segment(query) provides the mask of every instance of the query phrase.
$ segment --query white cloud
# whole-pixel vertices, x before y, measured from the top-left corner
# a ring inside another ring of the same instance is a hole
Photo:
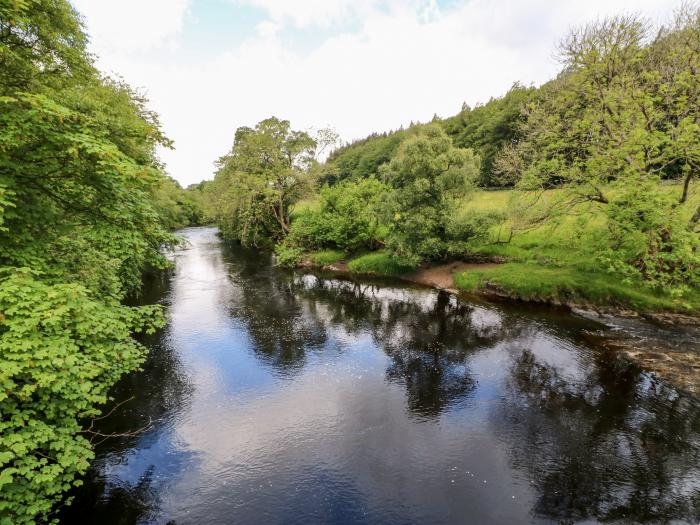
[[[83,16],[87,24],[94,50],[99,53],[126,52],[158,47],[171,42],[183,27],[190,0],[70,0]]]
[[[271,115],[289,119],[296,128],[334,126],[346,140],[364,136],[370,132],[394,129],[413,120],[427,121],[435,112],[444,117],[456,113],[464,100],[471,104],[503,94],[515,81],[538,84],[554,76],[559,68],[553,57],[556,43],[570,26],[620,11],[637,11],[657,17],[669,11],[668,0],[562,0],[558,1],[472,0],[441,11],[434,2],[411,2],[358,0],[276,2],[272,0],[244,0],[264,9],[267,18],[259,23],[252,37],[233,49],[223,49],[215,55],[203,55],[198,63],[185,65],[163,50],[165,60],[157,60],[127,48],[102,54],[101,66],[122,73],[133,85],[145,87],[167,133],[175,142],[176,150],[162,153],[171,174],[185,184],[212,177],[212,162],[229,148],[236,127],[251,124]],[[290,34],[305,38],[306,32],[294,28],[337,24],[344,18],[355,17],[355,28],[338,31],[310,49],[298,53],[290,42]],[[180,6],[179,16],[161,25],[147,45],[162,45],[177,34],[188,9],[185,0],[151,0],[163,9],[177,11],[175,4]],[[100,33],[99,18],[86,13],[89,29],[101,39],[116,38],[112,32]],[[75,0],[77,4],[93,4],[94,0]]]

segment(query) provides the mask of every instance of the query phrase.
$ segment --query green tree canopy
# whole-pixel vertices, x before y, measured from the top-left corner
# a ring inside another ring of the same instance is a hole
[[[700,39],[700,11],[686,8],[679,12],[674,25],[661,30],[654,39],[650,38],[648,22],[636,16],[613,17],[572,31],[560,47],[565,67],[560,77],[543,88],[535,103],[529,105],[521,141],[499,159],[503,171],[511,170],[524,189],[564,186],[567,190],[557,207],[565,210],[582,203],[597,203],[608,216],[610,235],[608,249],[600,259],[613,270],[645,279],[661,287],[670,287],[680,293],[699,282],[698,239],[694,229],[700,214],[692,214],[684,208],[691,179],[696,176],[700,149],[700,107],[698,98],[700,90]],[[661,187],[662,179],[684,177],[682,194],[675,197]]]
[[[75,477],[85,470],[91,457],[89,438],[82,427],[83,419],[97,414],[110,386],[124,373],[134,369],[143,360],[145,349],[130,338],[133,331],[163,324],[159,308],[127,309],[120,301],[138,289],[144,269],[167,264],[160,249],[176,241],[168,231],[161,212],[153,203],[155,193],[166,180],[155,152],[158,145],[169,146],[155,114],[148,110],[145,99],[123,83],[107,79],[98,74],[85,48],[86,39],[78,16],[67,0],[0,0],[0,383],[0,414],[0,523],[31,523],[48,518],[52,507],[71,486],[80,482]]]
[[[386,210],[389,227],[387,246],[398,255],[410,259],[440,259],[449,254],[452,248],[451,243],[458,236],[453,226],[454,212],[457,199],[464,198],[478,176],[480,159],[471,150],[454,147],[450,139],[436,123],[423,128],[415,135],[405,140],[392,160],[382,171],[382,175],[392,190],[387,196]]]
[[[254,128],[242,127],[237,129],[232,150],[217,161],[218,169],[213,183],[205,187],[211,198],[209,214],[222,225],[225,234],[238,240],[243,244],[256,246],[282,238],[288,233],[290,224],[290,206],[312,187],[317,151],[325,147],[327,141],[335,140],[333,134],[324,130],[314,138],[307,132],[292,130],[289,122],[272,117],[258,123]]]

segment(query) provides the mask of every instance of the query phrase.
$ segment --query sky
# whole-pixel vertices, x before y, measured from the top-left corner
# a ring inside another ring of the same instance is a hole
[[[554,77],[560,68],[556,58],[556,45],[570,28],[607,15],[634,12],[658,22],[667,19],[679,2],[666,0],[70,0],[83,17],[98,67],[108,74],[121,77],[147,95],[175,149],[159,151],[168,173],[184,186],[214,177],[214,161],[231,148],[235,130],[274,115],[291,121],[293,129],[311,130],[332,126],[344,142],[431,118],[436,114],[442,118],[456,114],[465,102],[471,106],[502,95],[516,82],[538,85]]]

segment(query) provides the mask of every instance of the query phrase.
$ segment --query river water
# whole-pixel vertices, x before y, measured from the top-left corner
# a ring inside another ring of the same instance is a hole
[[[473,302],[433,290],[386,281],[357,280],[273,268],[270,256],[224,245],[211,227],[184,230],[190,245],[175,253],[176,269],[148,284],[143,301],[164,303],[170,313],[167,328],[145,341],[152,351],[144,369],[124,379],[114,390],[115,401],[125,402],[101,422],[101,433],[134,433],[109,439],[97,446],[97,458],[73,504],[61,512],[62,523],[128,524],[137,523],[203,524],[332,524],[646,522],[698,523],[700,516],[700,403],[692,397],[595,347],[584,335],[600,327],[592,321],[551,310]]]

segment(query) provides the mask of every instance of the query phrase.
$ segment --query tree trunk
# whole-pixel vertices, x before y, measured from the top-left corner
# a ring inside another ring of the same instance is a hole
[[[689,191],[689,185],[694,172],[690,171],[689,171],[685,178],[683,186],[683,189],[681,197],[679,203],[682,204],[686,202],[687,200],[688,195]]]

